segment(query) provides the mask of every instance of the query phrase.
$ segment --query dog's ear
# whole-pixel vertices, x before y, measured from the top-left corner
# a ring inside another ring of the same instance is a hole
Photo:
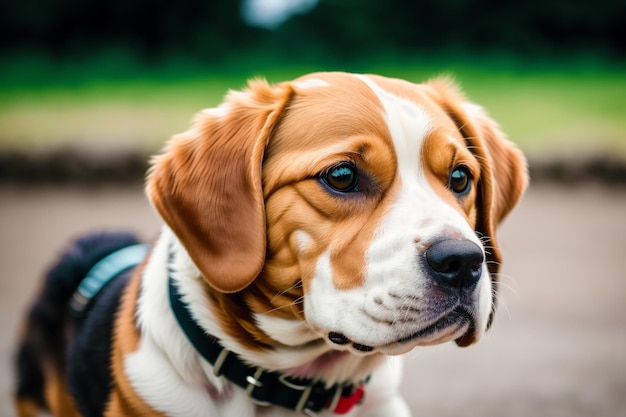
[[[495,121],[491,119],[481,107],[466,100],[451,80],[445,78],[441,78],[429,82],[431,96],[454,121],[463,136],[470,151],[475,155],[481,166],[477,204],[478,215],[476,228],[486,246],[489,269],[493,276],[498,272],[501,258],[495,235],[495,228],[518,202],[527,186],[528,180],[526,161],[522,153],[501,131]]]
[[[272,86],[263,81],[251,81],[247,90],[240,92],[230,92],[223,104],[216,108],[206,110],[196,115],[191,129],[172,138],[161,155],[154,158],[147,179],[146,192],[154,207],[177,236],[208,283],[220,292],[237,292],[248,286],[259,274],[264,263],[266,251],[266,226],[261,174],[264,151],[273,129],[283,113],[292,94],[292,88],[287,84]]]

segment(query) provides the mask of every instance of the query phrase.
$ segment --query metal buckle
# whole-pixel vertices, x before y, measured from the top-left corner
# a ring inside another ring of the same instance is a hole
[[[264,371],[262,368],[257,368],[254,374],[246,376],[246,380],[248,384],[245,391],[249,398],[256,404],[262,406],[268,406],[273,405],[269,402],[257,400],[253,395],[254,389],[257,387],[261,387],[263,384],[260,379]]]
[[[84,310],[91,300],[92,299],[87,297],[79,291],[81,290],[76,290],[73,294],[71,299],[69,305],[73,312],[77,315],[83,314]]]
[[[294,410],[297,412],[301,412],[309,416],[313,417],[318,415],[309,409],[305,408],[307,402],[309,398],[311,392],[313,388],[313,385],[299,385],[287,380],[285,375],[280,375],[278,379],[282,384],[292,389],[297,390],[302,392],[296,406]]]

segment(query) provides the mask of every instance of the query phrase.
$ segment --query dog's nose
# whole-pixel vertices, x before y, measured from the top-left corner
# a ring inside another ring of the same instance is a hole
[[[430,274],[437,282],[448,287],[459,288],[459,289],[470,288],[478,282],[482,274],[482,264],[484,260],[484,256],[480,247],[476,244],[468,240],[450,240],[437,241],[429,247],[425,254],[425,256]]]

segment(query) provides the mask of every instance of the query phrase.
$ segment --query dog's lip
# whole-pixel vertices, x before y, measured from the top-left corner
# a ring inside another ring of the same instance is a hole
[[[366,343],[354,341],[347,338],[340,343],[334,342],[335,347],[343,346],[352,348],[352,350],[361,354],[369,354],[379,352],[390,352],[405,351],[407,347],[411,348],[420,345],[433,345],[455,340],[459,346],[467,346],[472,343],[475,339],[474,333],[475,327],[473,316],[465,307],[458,306],[432,323],[416,331],[384,345],[370,345]],[[331,332],[326,338],[330,337]]]
[[[433,323],[407,336],[405,336],[397,340],[394,344],[403,344],[422,339],[426,339],[445,330],[453,328],[461,329],[467,327],[467,331],[465,331],[461,337],[456,339],[457,340],[464,338],[467,332],[472,332],[474,319],[471,313],[466,309],[462,307],[458,307]]]

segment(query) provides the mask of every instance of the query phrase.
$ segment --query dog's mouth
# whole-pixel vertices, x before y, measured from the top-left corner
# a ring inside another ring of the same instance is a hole
[[[375,346],[353,341],[341,333],[337,332],[329,332],[327,338],[332,344],[343,347],[347,347],[356,352],[365,354],[379,352],[393,354],[398,353],[402,353],[416,346],[425,346],[439,344],[454,340],[459,346],[463,347],[468,346],[476,340],[475,332],[476,328],[475,322],[470,312],[462,307],[458,307],[433,323],[425,327],[398,339],[393,342],[379,346]]]
[[[453,311],[434,323],[408,336],[399,339],[396,343],[401,344],[408,343],[414,341],[419,341],[421,345],[439,344],[447,341],[454,340],[459,344],[459,340],[469,338],[474,339],[473,335],[475,328],[474,321],[471,314],[467,310],[462,307],[457,307]]]

